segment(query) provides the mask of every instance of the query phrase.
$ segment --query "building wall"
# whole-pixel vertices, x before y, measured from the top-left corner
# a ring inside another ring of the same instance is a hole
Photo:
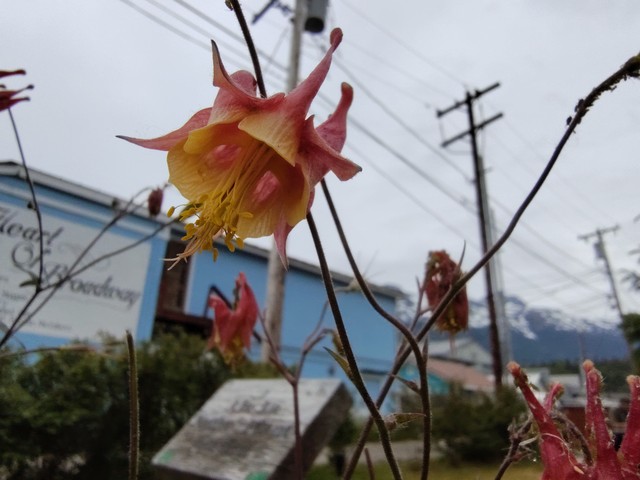
[[[234,284],[239,272],[244,272],[263,311],[265,303],[267,268],[266,256],[240,250],[232,254],[222,247],[215,264],[210,254],[204,253],[191,259],[186,312],[191,315],[202,315],[210,288],[216,286],[228,299],[232,300]],[[297,364],[299,360],[299,348],[320,321],[323,328],[335,329],[332,313],[326,304],[326,294],[322,280],[318,273],[308,271],[292,265],[288,270],[285,281],[285,295],[283,311],[282,356],[287,365]],[[366,374],[367,381],[375,395],[390,366],[395,353],[396,336],[389,323],[372,309],[360,291],[343,292],[338,291],[338,301],[357,357],[361,358],[361,365]],[[336,376],[346,380],[346,377],[323,347],[336,350],[329,337],[318,345],[307,358],[303,372],[304,377],[318,377]],[[393,313],[396,308],[394,296],[377,293],[376,298],[385,309]],[[255,341],[251,351],[251,357],[257,360],[260,356],[260,347]],[[345,283],[337,283],[335,287],[346,287]]]
[[[73,278],[62,287],[18,333],[14,340],[29,348],[62,345],[74,339],[98,341],[102,332],[121,337],[128,328],[138,340],[150,338],[155,312],[158,288],[162,267],[158,262],[164,255],[166,239],[160,235],[123,254],[101,262]],[[6,174],[0,176],[0,256],[2,260],[0,271],[0,320],[5,326],[10,324],[31,295],[34,287],[22,283],[37,276],[39,265],[39,236],[35,211],[27,207],[31,199],[25,180]],[[52,187],[40,181],[35,187],[42,216],[44,245],[44,281],[49,283],[56,282],[65,275],[85,248],[114,216],[112,207]],[[107,231],[84,258],[89,261],[101,255],[139,240],[157,227],[156,223],[143,217],[127,216]],[[42,300],[48,296],[45,292],[31,308],[37,308]]]

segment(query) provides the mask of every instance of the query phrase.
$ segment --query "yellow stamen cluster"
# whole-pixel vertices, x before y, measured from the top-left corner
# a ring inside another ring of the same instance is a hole
[[[266,174],[277,155],[268,145],[247,136],[238,155],[232,162],[232,166],[224,175],[225,180],[210,191],[201,195],[197,200],[187,205],[179,215],[180,221],[187,221],[195,216],[195,220],[185,225],[185,236],[181,239],[190,241],[185,250],[174,259],[176,262],[204,250],[212,250],[214,262],[218,256],[218,251],[214,244],[216,239],[222,237],[229,251],[234,252],[236,248],[244,248],[244,238],[237,235],[240,219],[251,219],[254,215],[245,208],[246,200],[255,189],[259,181]],[[169,212],[171,216],[176,209],[172,208]]]
[[[213,245],[216,239],[224,235],[224,243],[231,252],[235,251],[236,247],[242,249],[244,245],[244,239],[236,235],[239,218],[252,218],[252,214],[248,212],[237,212],[229,198],[229,196],[218,192],[201,196],[196,203],[190,204],[179,214],[180,220],[184,221],[195,216],[195,221],[185,224],[185,234],[181,239],[190,241],[185,250],[175,260],[181,260],[204,250],[212,250],[214,262],[218,256],[218,249]]]

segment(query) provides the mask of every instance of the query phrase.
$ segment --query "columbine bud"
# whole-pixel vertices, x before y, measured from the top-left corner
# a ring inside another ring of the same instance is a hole
[[[426,268],[424,287],[431,310],[436,308],[462,275],[459,267],[444,250],[430,252]],[[449,332],[453,334],[468,328],[468,317],[469,309],[465,286],[454,298],[447,308],[437,319],[436,326],[439,330]]]

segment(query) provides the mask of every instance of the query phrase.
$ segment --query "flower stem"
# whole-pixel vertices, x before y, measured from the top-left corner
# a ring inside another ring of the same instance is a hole
[[[266,89],[258,55],[247,23],[242,10],[239,0],[229,0],[232,6],[246,42],[255,72],[258,88],[262,97],[267,97]]]
[[[13,130],[25,175],[25,180],[31,193],[31,203],[36,214],[39,237],[38,247],[39,249],[38,274],[35,280],[34,291],[10,326],[8,327],[0,341],[0,348],[6,344],[11,337],[17,330],[17,326],[20,319],[27,311],[34,302],[42,290],[42,284],[44,268],[44,245],[42,219],[41,213],[37,199],[34,185],[27,167],[26,160],[19,133],[11,108],[7,109]]]
[[[311,213],[307,213],[307,221],[317,254],[328,299],[335,320],[336,328],[342,344],[344,355],[350,370],[350,378],[368,409],[370,414],[378,429],[380,440],[393,476],[395,480],[402,480],[402,474],[391,447],[389,432],[377,406],[373,401],[367,390],[359,370],[357,363],[347,332],[337,300],[330,273],[324,252],[316,226]]]
[[[139,417],[138,378],[136,356],[135,345],[131,332],[127,329],[126,334],[127,349],[129,368],[129,403],[130,425],[129,467],[129,480],[136,480],[138,476],[139,460],[139,438],[140,434]]]
[[[30,191],[32,205],[36,215],[39,235],[39,240],[38,244],[39,252],[38,273],[38,277],[36,285],[36,292],[40,291],[44,267],[44,242],[42,233],[43,229],[41,212],[38,203],[34,185],[30,175],[29,169],[27,168],[26,161],[22,145],[17,127],[11,108],[7,109],[14,133],[25,174],[25,180]]]
[[[428,396],[427,374],[426,367],[426,360],[422,353],[418,344],[411,331],[407,326],[394,316],[389,313],[379,304],[368,285],[356,263],[334,204],[327,185],[323,178],[321,185],[342,244],[355,277],[366,299],[374,309],[378,313],[389,322],[403,335],[414,355],[419,374],[421,405],[422,411],[425,416],[423,422],[424,431],[425,447],[430,447],[430,406]],[[428,474],[428,463],[429,449],[425,448],[424,454],[427,460],[426,465],[423,465],[423,474],[420,478],[425,479]],[[382,405],[377,404],[378,408]]]

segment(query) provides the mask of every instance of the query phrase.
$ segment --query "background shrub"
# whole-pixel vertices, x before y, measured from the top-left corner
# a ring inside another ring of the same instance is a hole
[[[448,460],[454,463],[463,461],[478,462],[487,462],[502,459],[509,444],[508,427],[512,420],[521,416],[525,411],[524,405],[514,389],[504,388],[495,396],[482,393],[466,394],[459,388],[453,387],[448,395],[433,398],[433,434],[434,442]]]
[[[123,343],[110,342],[105,349],[93,352],[65,350],[42,353],[38,357],[0,356],[0,477],[10,480],[107,479],[127,478],[129,417],[127,359]],[[183,334],[161,334],[152,341],[141,345],[137,350],[139,381],[141,452],[140,479],[152,478],[150,459],[186,422],[223,382],[232,376],[273,376],[273,370],[248,363],[232,374],[216,353],[204,352],[205,342],[200,337]]]

